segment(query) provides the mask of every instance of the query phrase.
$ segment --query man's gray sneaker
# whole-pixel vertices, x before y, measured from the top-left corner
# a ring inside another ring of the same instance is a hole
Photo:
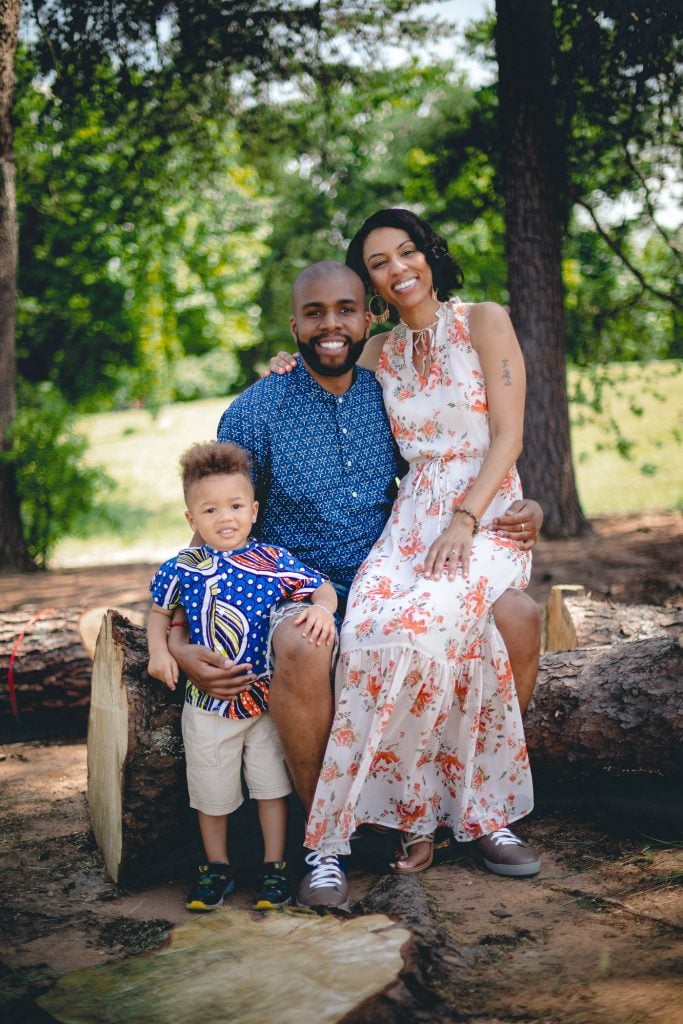
[[[474,842],[472,846],[472,852],[477,861],[490,871],[498,875],[509,877],[527,877],[535,875],[540,871],[540,859],[532,847],[506,827],[496,830]]]
[[[312,908],[333,908],[345,910],[349,907],[349,887],[345,859],[337,855],[324,855],[314,852],[308,852],[305,857],[307,870],[300,882],[297,898],[297,905]]]

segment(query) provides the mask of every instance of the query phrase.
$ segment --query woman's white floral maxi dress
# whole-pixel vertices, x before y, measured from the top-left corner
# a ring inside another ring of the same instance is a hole
[[[493,620],[491,605],[507,588],[527,586],[531,555],[486,528],[522,492],[514,466],[483,516],[481,529],[474,538],[468,577],[426,579],[420,570],[430,545],[449,524],[453,510],[474,482],[490,444],[487,392],[479,358],[469,339],[469,307],[455,298],[439,309],[429,378],[420,378],[412,366],[412,333],[401,323],[386,340],[377,372],[394,435],[409,465],[388,523],[355,577],[342,630],[336,681],[338,704],[307,829],[306,846],[324,853],[350,853],[349,838],[359,824],[369,822],[426,835],[438,825],[449,825],[458,841],[474,839],[527,815],[533,806],[532,785],[522,724],[507,653]]]

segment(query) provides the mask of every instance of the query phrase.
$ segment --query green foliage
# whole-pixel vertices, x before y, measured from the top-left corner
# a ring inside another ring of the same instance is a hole
[[[507,301],[496,91],[491,84],[472,90],[452,65],[416,60],[388,68],[385,41],[426,43],[441,27],[422,23],[412,0],[286,5],[264,0],[255,25],[252,4],[201,0],[166,4],[163,27],[157,6],[139,0],[113,5],[42,0],[31,7],[42,29],[19,56],[16,110],[20,255],[18,346],[21,371],[34,381],[51,379],[80,407],[101,408],[141,402],[154,409],[175,397],[218,394],[247,381],[248,366],[291,344],[288,326],[291,281],[305,265],[319,258],[343,258],[346,243],[360,222],[380,205],[407,205],[428,217],[448,239],[465,271],[467,299]],[[672,73],[672,17],[648,2],[634,19],[618,0],[559,0],[553,5],[557,48],[554,82],[567,145],[568,186],[564,199],[570,226],[564,252],[568,353],[577,364],[681,354],[681,307],[666,299],[680,275],[680,254],[657,218],[667,176],[676,165],[679,120],[671,114],[681,90]],[[471,28],[468,43],[480,58],[492,60],[492,18]],[[599,231],[588,210],[607,223],[610,239]]]
[[[196,148],[182,132],[156,134],[148,128],[161,101],[152,88],[144,109],[121,94],[113,67],[104,59],[89,93],[63,98],[34,77],[35,67],[22,53],[18,65],[16,156],[18,168],[18,211],[20,226],[20,260],[17,344],[20,370],[32,381],[52,380],[70,400],[99,408],[110,402],[142,401],[154,408],[176,396],[174,369],[177,360],[218,350],[226,356],[257,341],[258,310],[253,300],[260,281],[258,266],[265,254],[269,203],[261,198],[258,179],[241,157],[239,143],[227,120],[204,122],[203,129],[213,148],[213,161],[198,161]]]
[[[598,233],[580,222],[582,217],[573,218],[565,248],[563,271],[565,287],[565,312],[568,356],[579,365],[600,364],[605,362],[659,359],[680,355],[683,338],[683,317],[681,309],[645,288],[624,266]],[[659,283],[675,280],[666,275],[671,272],[672,251],[657,233],[640,229],[636,221],[628,226],[628,238],[624,240],[624,248],[633,262],[647,268],[648,281]]]
[[[82,529],[98,510],[97,498],[102,491],[113,487],[114,483],[102,470],[84,466],[83,460],[87,447],[86,439],[74,431],[74,417],[67,404],[54,385],[46,381],[34,387],[22,381],[18,393],[18,412],[11,431],[12,449],[0,454],[0,458],[15,465],[24,537],[29,553],[38,567],[45,568],[50,554],[59,540]]]
[[[445,233],[465,268],[468,297],[506,299],[501,204],[497,195],[491,165],[473,145],[474,91],[456,77],[450,63],[425,67],[414,61],[387,70],[379,68],[360,74],[352,87],[344,76],[303,82],[300,97],[251,106],[243,112],[238,125],[250,160],[256,165],[261,180],[269,182],[274,208],[271,255],[264,266],[264,283],[260,298],[264,341],[255,351],[262,360],[279,347],[292,345],[287,328],[292,280],[303,267],[316,259],[343,259],[349,238],[367,216],[382,206],[408,206],[424,214]],[[446,150],[457,137],[459,152]]]

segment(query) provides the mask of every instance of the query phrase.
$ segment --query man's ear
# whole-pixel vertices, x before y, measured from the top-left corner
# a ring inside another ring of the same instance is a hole
[[[290,331],[295,342],[297,341],[296,318],[293,316],[291,316],[289,321]]]
[[[365,340],[367,341],[369,337],[372,324],[372,320],[370,311],[366,307],[365,314],[365,325],[366,323]]]

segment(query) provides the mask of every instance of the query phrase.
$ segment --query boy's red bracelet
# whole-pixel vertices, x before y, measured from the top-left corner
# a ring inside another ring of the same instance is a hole
[[[169,628],[178,627],[189,628],[186,622],[179,620],[175,620],[170,622]]]

